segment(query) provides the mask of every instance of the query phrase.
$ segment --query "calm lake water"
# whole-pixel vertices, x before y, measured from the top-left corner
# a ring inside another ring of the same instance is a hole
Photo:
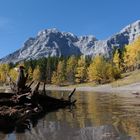
[[[36,122],[36,125],[31,125],[31,130],[26,130],[22,133],[18,133],[14,131],[10,134],[5,134],[0,131],[0,140],[140,140],[140,98],[133,95],[127,97],[126,95],[116,94],[99,93],[91,92],[76,92],[74,98],[77,98],[76,106],[69,108],[64,109],[60,109],[56,111],[48,113]],[[60,92],[48,92],[53,96],[60,96]],[[67,94],[67,93],[63,95],[67,98]]]

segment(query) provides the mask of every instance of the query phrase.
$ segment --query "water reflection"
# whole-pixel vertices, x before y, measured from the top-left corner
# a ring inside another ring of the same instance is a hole
[[[31,124],[31,130],[26,130],[25,133],[18,133],[14,132],[11,134],[6,134],[0,133],[0,138],[3,140],[47,140],[103,140],[140,140],[140,102],[138,97],[128,95],[114,94],[82,92],[78,92],[74,95],[77,100],[76,107],[56,110],[57,111],[46,114],[45,116],[36,122],[36,126]],[[54,96],[60,96],[59,93],[61,92],[48,93]],[[65,94],[65,98],[67,98],[67,94]]]

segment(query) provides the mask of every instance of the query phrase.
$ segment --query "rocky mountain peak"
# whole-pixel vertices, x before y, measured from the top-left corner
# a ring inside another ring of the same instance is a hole
[[[50,29],[45,29],[43,30],[38,32],[37,36],[40,36],[52,34],[56,34],[60,32],[58,29],[54,28]]]
[[[14,63],[22,60],[37,59],[42,58],[40,57],[56,56],[60,57],[61,56],[82,55],[80,54],[87,56],[94,56],[100,54],[101,54],[107,57],[111,57],[112,56],[113,48],[115,47],[122,48],[127,44],[131,43],[133,41],[139,36],[140,36],[140,20],[139,20],[135,22],[131,24],[130,24],[124,28],[119,32],[105,40],[98,40],[92,35],[81,36],[79,37],[69,32],[62,32],[55,28],[50,29],[46,29],[39,32],[38,33],[36,37],[32,37],[27,40],[20,49],[9,55],[1,59],[0,58],[0,63],[5,63],[14,62]]]
[[[140,34],[140,20],[137,20],[137,21],[133,23],[128,25],[119,32],[126,35],[124,36],[128,36],[129,38],[129,43],[130,43],[137,38]]]

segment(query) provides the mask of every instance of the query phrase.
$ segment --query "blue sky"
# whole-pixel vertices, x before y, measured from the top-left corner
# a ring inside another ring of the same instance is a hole
[[[87,35],[91,34],[95,36],[99,39],[104,39],[112,35],[117,32],[125,26],[139,19],[140,19],[140,10],[139,6],[140,4],[140,0],[0,0],[0,58],[16,50],[21,47],[26,40],[30,37],[34,37],[40,30],[50,28],[56,28],[62,31],[66,31],[71,32],[77,35]]]

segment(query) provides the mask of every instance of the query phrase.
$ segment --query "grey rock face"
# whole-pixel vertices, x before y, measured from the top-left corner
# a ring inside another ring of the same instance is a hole
[[[129,37],[128,38],[129,43],[133,42],[133,40],[135,40],[139,35],[140,37],[140,20],[137,20],[137,21],[127,26],[120,31],[120,33],[124,34],[125,37]]]
[[[60,57],[61,56],[81,55],[90,56],[94,56],[99,54],[103,55],[108,58],[112,56],[113,48],[115,47],[119,48],[123,48],[125,45],[130,43],[135,40],[139,35],[140,37],[140,20],[137,21],[129,25],[124,28],[119,32],[105,40],[98,40],[93,36],[92,35],[86,36],[77,37],[77,36],[71,33],[67,32],[61,32],[58,30],[54,28],[55,29],[47,29],[39,32],[36,37],[32,38],[30,38],[24,43],[22,48],[7,56],[1,59],[0,58],[0,63],[16,62],[24,60],[35,59],[42,58],[40,57],[56,56]]]

